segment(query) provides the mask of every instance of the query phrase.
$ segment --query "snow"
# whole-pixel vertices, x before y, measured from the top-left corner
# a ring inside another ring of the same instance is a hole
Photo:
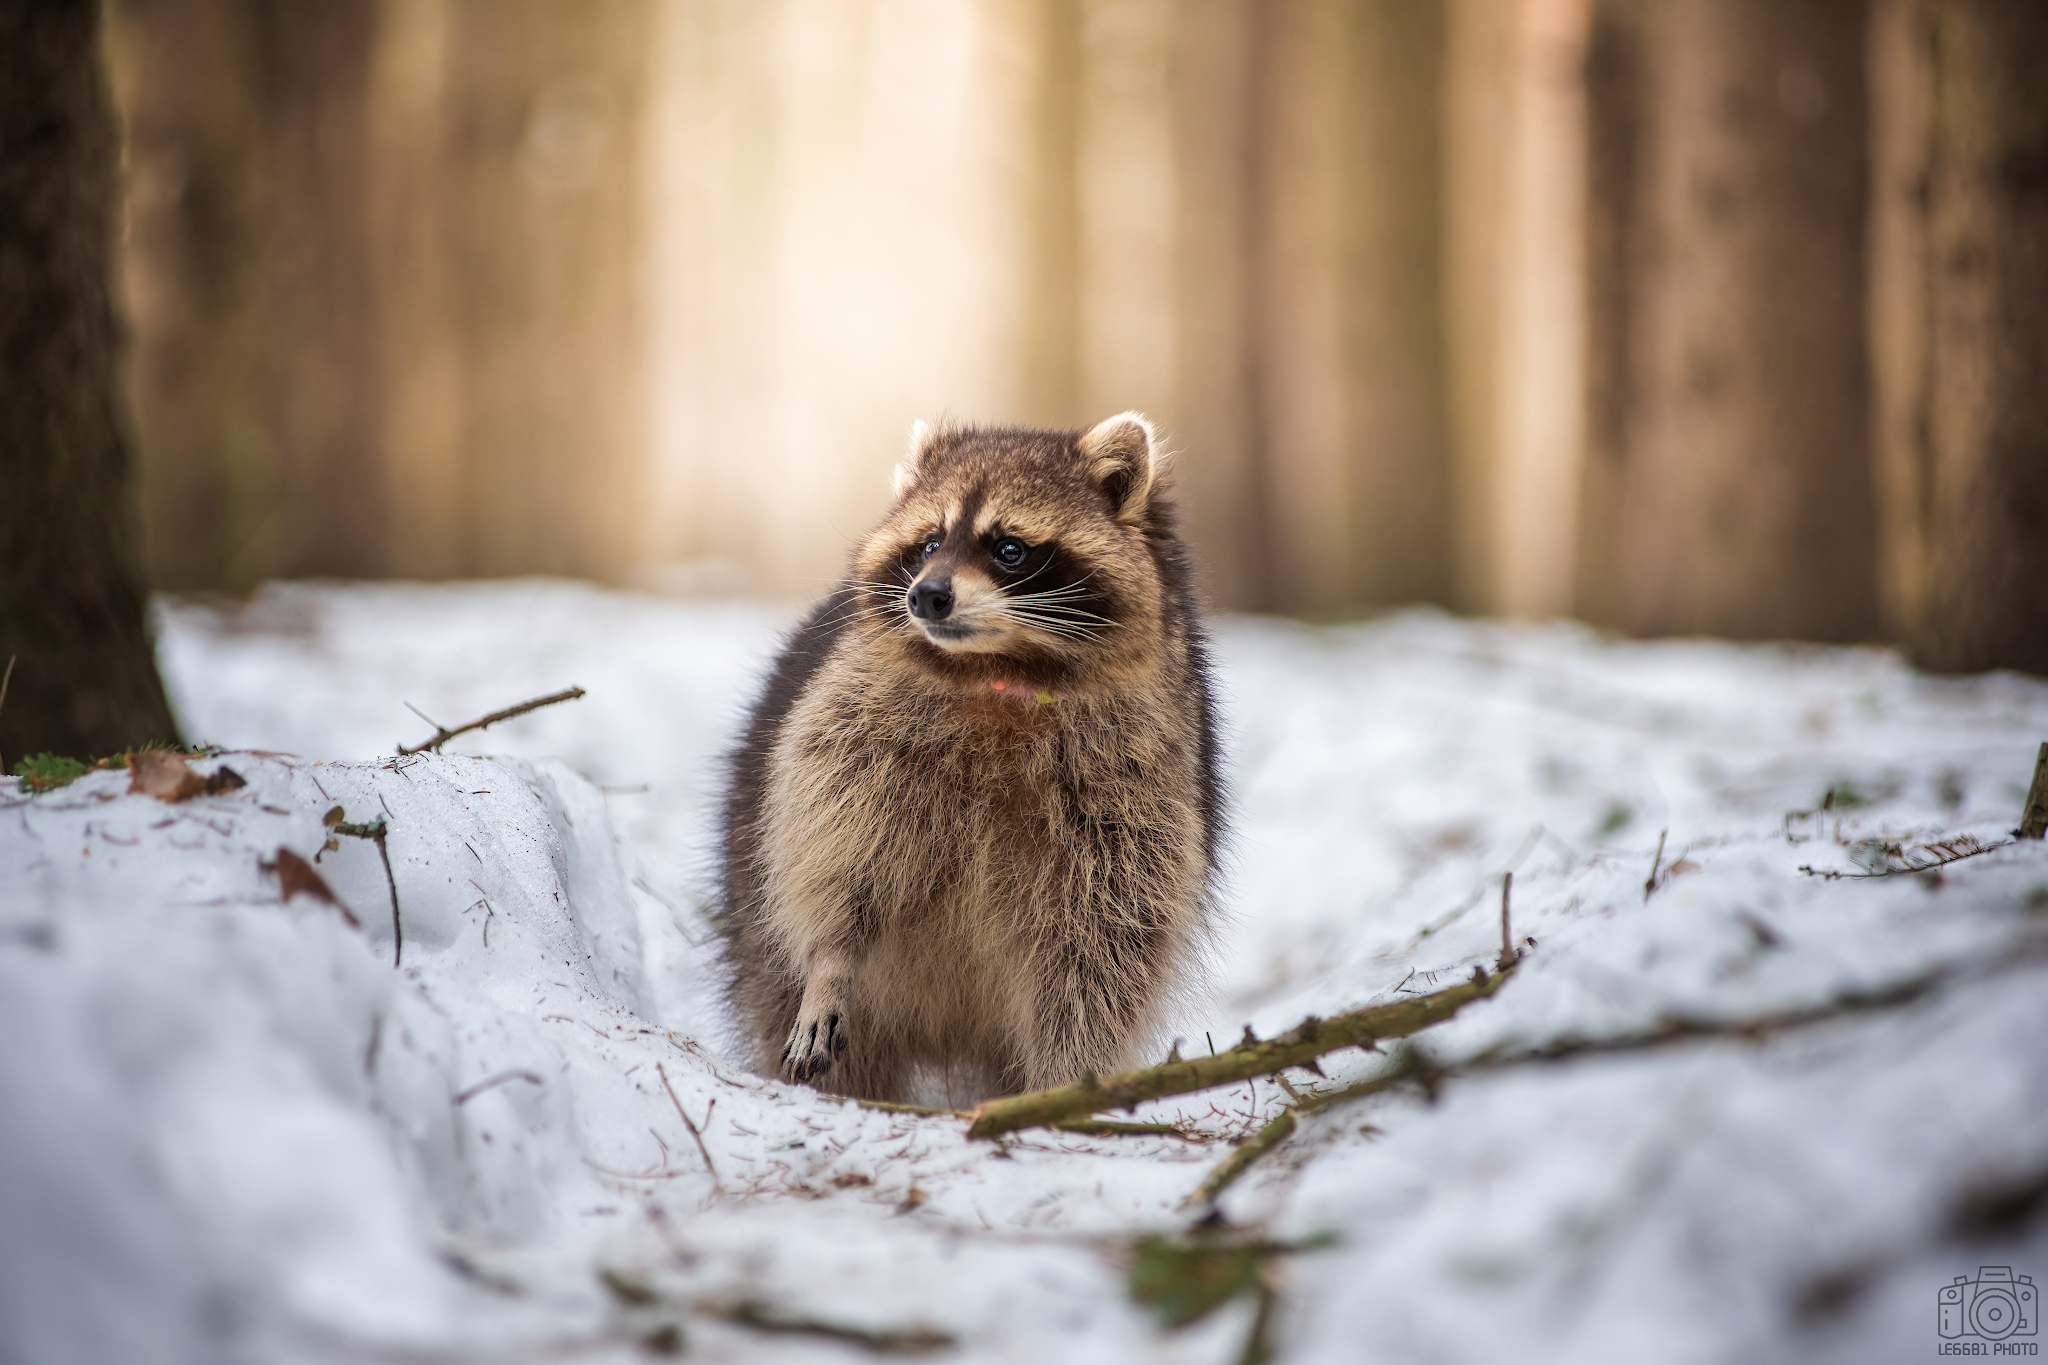
[[[863,1353],[843,1340],[762,1332],[717,1311],[740,1300],[848,1328],[949,1332],[963,1360],[1233,1361],[1252,1305],[1166,1332],[1123,1289],[1133,1238],[1189,1225],[1180,1205],[1228,1144],[1039,1132],[969,1143],[956,1119],[871,1111],[743,1071],[719,1013],[707,896],[720,757],[791,612],[753,603],[691,603],[529,580],[444,586],[273,585],[246,603],[165,603],[159,653],[181,722],[248,786],[167,806],[108,770],[37,797],[0,785],[0,1362],[638,1359],[665,1324],[702,1360],[840,1360]],[[1409,612],[1350,627],[1225,619],[1217,633],[1237,814],[1227,904],[1208,976],[1173,1029],[1192,1049],[1449,984],[1499,953],[1500,874],[1512,870],[1514,935],[1535,940],[1502,990],[1416,1040],[1441,1067],[1567,1039],[1621,1037],[1677,1017],[1739,1022],[1945,974],[1921,995],[1774,1032],[1486,1069],[1327,1109],[1223,1197],[1230,1221],[1284,1241],[1336,1240],[1281,1261],[1277,1343],[1283,1361],[1910,1360],[1936,1354],[1936,1289],[1987,1264],[2048,1276],[2048,845],[2016,843],[1927,876],[1825,880],[1879,857],[1858,840],[2005,839],[2048,726],[2048,684],[2010,676],[1933,680],[1879,650],[1612,640],[1572,624],[1512,625]],[[1139,1111],[1235,1138],[1287,1099],[1264,1080]],[[575,683],[590,695],[455,741],[446,756],[391,757],[432,732],[405,704],[450,724]],[[376,846],[322,824],[336,804],[354,824],[384,819],[404,938],[396,969],[389,893]],[[310,893],[279,900],[278,850],[308,857],[361,926]],[[1325,1061],[1332,1085],[1375,1074],[1388,1059],[1350,1050]],[[2011,1216],[1971,1215],[1989,1189]]]

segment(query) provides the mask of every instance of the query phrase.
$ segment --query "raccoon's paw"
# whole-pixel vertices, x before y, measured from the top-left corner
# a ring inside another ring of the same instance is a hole
[[[835,1009],[814,1017],[800,1016],[785,1045],[782,1066],[792,1079],[806,1081],[829,1070],[835,1061],[846,1052],[849,1042],[848,1019],[843,1011]]]

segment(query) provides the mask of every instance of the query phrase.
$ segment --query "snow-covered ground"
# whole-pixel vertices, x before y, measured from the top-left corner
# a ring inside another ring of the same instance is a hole
[[[703,913],[720,756],[789,613],[522,582],[447,586],[273,586],[245,605],[170,604],[162,613],[162,663],[188,738],[217,745],[247,787],[167,806],[106,771],[33,799],[0,781],[0,1362],[629,1360],[677,1344],[702,1360],[837,1360],[930,1342],[766,1331],[763,1321],[948,1334],[962,1360],[1234,1361],[1254,1310],[1246,1297],[1190,1328],[1167,1332],[1124,1288],[1134,1239],[1189,1226],[1180,1201],[1286,1093],[1266,1080],[1150,1107],[1218,1140],[1027,1133],[1000,1144],[966,1141],[956,1119],[871,1111],[747,1074],[731,1059],[711,982],[715,936]],[[1403,615],[1344,629],[1228,619],[1217,630],[1238,816],[1231,881],[1209,981],[1176,1029],[1193,1049],[1445,985],[1498,954],[1500,875],[1512,868],[1515,937],[1534,941],[1502,990],[1417,1040],[1449,1077],[1324,1110],[1224,1195],[1231,1223],[1308,1249],[1279,1261],[1275,1338],[1282,1361],[1905,1361],[1937,1357],[1940,1289],[1989,1265],[2048,1279],[2048,844],[2011,845],[1929,875],[1830,880],[1801,872],[1882,866],[1882,844],[2007,837],[2048,722],[2048,685],[2011,677],[1929,680],[1882,651],[1612,641],[1582,629]],[[1833,1018],[1563,1060],[1484,1065],[1519,1049],[1643,1033],[1667,1020],[1757,1020],[1834,1004]],[[405,704],[448,724],[575,683],[589,696],[457,741],[445,757],[390,758],[432,732]],[[399,967],[378,849],[322,825],[334,805],[354,824],[385,820],[404,937]],[[279,849],[310,858],[354,919],[309,893],[280,902]],[[1352,1050],[1325,1061],[1330,1086],[1376,1073],[1388,1060]]]

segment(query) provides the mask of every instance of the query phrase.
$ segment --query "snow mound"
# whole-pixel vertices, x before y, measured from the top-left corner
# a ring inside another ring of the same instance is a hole
[[[37,797],[0,786],[0,1362],[632,1359],[680,1345],[704,1359],[817,1359],[952,1339],[954,1359],[1232,1360],[1255,1311],[1244,1297],[1194,1327],[1166,1332],[1123,1288],[1135,1238],[1189,1227],[1185,1195],[1289,1095],[1267,1079],[1143,1108],[1212,1141],[1038,1132],[971,1144],[956,1119],[866,1109],[743,1072],[724,1045],[705,875],[721,752],[787,617],[759,606],[688,604],[534,581],[495,585],[270,588],[245,605],[168,604],[160,651],[180,716],[247,785],[166,805],[109,770]],[[1881,651],[1612,641],[1573,626],[1512,626],[1413,613],[1342,629],[1227,620],[1218,633],[1238,813],[1230,892],[1206,993],[1175,1026],[1187,1050],[1441,987],[1499,955],[1501,875],[1512,870],[1517,973],[1497,994],[1415,1040],[1437,1078],[1322,1111],[1230,1188],[1220,1206],[1231,1223],[1306,1249],[1275,1262],[1282,1360],[1906,1360],[1936,1353],[1938,1291],[1985,1264],[2048,1273],[2048,846],[2010,843],[1927,874],[1853,878],[1943,839],[2006,840],[2048,719],[2048,686],[2015,677],[1929,680]],[[426,733],[405,702],[450,723],[573,683],[591,695],[454,743],[473,752],[388,758]],[[1393,1054],[1328,1057],[1326,1087],[1380,1074]],[[281,849],[312,863],[333,900],[279,876]],[[333,829],[384,824],[385,847]]]

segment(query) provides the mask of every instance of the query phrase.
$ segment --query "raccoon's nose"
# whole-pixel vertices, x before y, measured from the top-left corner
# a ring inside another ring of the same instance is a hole
[[[915,584],[908,592],[908,606],[913,616],[930,621],[944,620],[950,613],[955,601],[950,585],[950,578],[938,579],[926,579]]]

